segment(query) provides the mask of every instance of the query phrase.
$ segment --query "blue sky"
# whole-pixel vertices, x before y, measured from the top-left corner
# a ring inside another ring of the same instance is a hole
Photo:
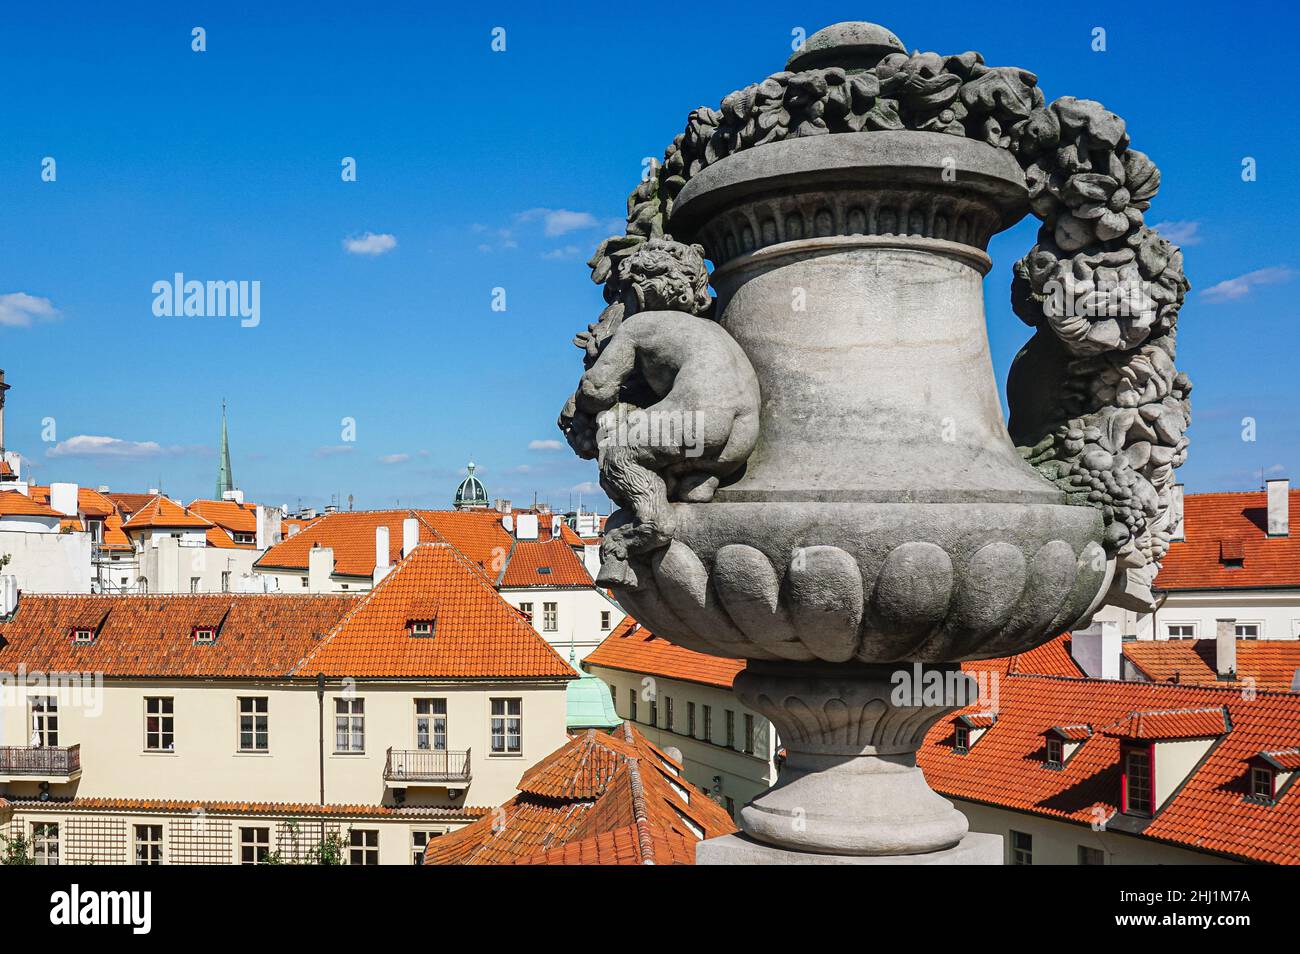
[[[691,110],[782,67],[794,31],[884,12],[862,4],[701,4],[665,23],[646,5],[494,4],[448,14],[440,3],[49,3],[8,8],[0,21],[0,357],[10,383],[5,444],[30,458],[36,477],[132,490],[156,486],[184,499],[212,494],[221,398],[229,401],[234,476],[252,500],[297,505],[354,497],[357,508],[412,504],[446,506],[464,463],[472,455],[491,494],[567,506],[596,474],[561,445],[554,420],[581,367],[570,336],[595,318],[602,303],[583,262],[620,216],[645,156],[659,156]],[[893,5],[885,22],[908,46],[950,54],[978,48],[990,63],[1033,69],[1049,99],[1068,94],[1100,100],[1126,119],[1135,145],[1161,165],[1165,182],[1147,221],[1178,223],[1194,288],[1180,320],[1180,365],[1195,381],[1191,458],[1180,474],[1190,491],[1255,488],[1262,474],[1300,477],[1300,428],[1294,412],[1298,270],[1294,152],[1297,90],[1287,78],[1300,17],[1290,5],[1232,4],[1230,17],[1206,4],[975,4]],[[243,329],[235,318],[156,318],[151,285],[180,271],[190,278],[261,281],[261,324]],[[1011,264],[1032,244],[1035,224],[1028,220],[994,240],[985,296],[998,379],[1028,334],[1007,305]],[[361,244],[382,254],[352,254],[344,241],[369,234],[394,237]],[[355,156],[358,181],[341,182],[340,161]],[[207,52],[191,51],[191,28],[206,29]],[[1242,182],[1242,158],[1257,160],[1258,181]],[[57,181],[41,181],[44,157],[56,159]],[[493,27],[505,28],[506,52],[491,50]],[[1091,50],[1093,28],[1106,29],[1106,52]],[[491,310],[494,287],[506,289],[506,312]],[[1256,441],[1242,441],[1244,417],[1256,420]],[[355,420],[355,441],[343,441],[343,418]]]

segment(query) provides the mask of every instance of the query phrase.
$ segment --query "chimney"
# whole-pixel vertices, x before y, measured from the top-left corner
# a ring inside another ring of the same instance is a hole
[[[312,593],[320,593],[331,592],[331,583],[330,579],[334,568],[334,556],[332,548],[316,546],[309,551],[308,583],[308,591]]]
[[[1226,680],[1236,680],[1236,649],[1235,618],[1218,618],[1216,622],[1216,673],[1219,679]]]
[[[1266,480],[1267,500],[1267,537],[1289,537],[1289,480],[1285,478]]]
[[[0,617],[8,618],[17,610],[19,594],[16,575],[10,574],[0,575]],[[0,392],[1,397],[3,392]]]
[[[404,560],[416,546],[419,541],[419,524],[417,519],[413,517],[408,517],[403,520],[402,528],[403,532],[402,556]]]
[[[1095,620],[1087,629],[1076,630],[1071,633],[1071,656],[1089,678],[1116,680],[1121,679],[1120,668],[1122,652],[1122,638],[1118,622]]]
[[[1184,518],[1184,484],[1178,483],[1171,488],[1171,513],[1170,542],[1176,542],[1185,541]]]
[[[377,585],[391,570],[390,559],[390,532],[388,526],[380,525],[375,528],[375,562],[372,579],[373,584]]]
[[[267,549],[267,516],[265,508],[261,505],[257,505],[255,509],[255,547],[259,550],[263,550]]]
[[[537,540],[539,536],[539,519],[537,513],[522,513],[517,515],[516,522],[516,538],[520,540]]]
[[[244,502],[244,495],[242,489],[232,489],[223,491],[221,499],[225,501],[230,501],[242,505]]]
[[[78,512],[78,485],[74,483],[53,482],[50,486],[49,506],[55,511],[66,516],[76,516]]]

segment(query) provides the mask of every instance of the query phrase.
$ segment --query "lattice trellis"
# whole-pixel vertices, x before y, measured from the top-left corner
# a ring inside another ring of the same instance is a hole
[[[341,835],[341,825],[336,822],[322,822],[318,820],[307,819],[294,821],[292,820],[279,822],[276,827],[275,848],[283,864],[305,864],[314,861],[312,854],[323,839]]]
[[[65,864],[125,865],[131,861],[128,851],[128,827],[126,821],[120,819],[91,817],[87,818],[69,818],[64,823],[63,858]]]
[[[169,825],[169,864],[230,864],[232,860],[232,827],[229,821],[200,815],[172,819]]]

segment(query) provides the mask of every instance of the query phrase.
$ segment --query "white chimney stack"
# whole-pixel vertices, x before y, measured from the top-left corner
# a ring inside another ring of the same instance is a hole
[[[1178,483],[1171,488],[1171,517],[1170,538],[1171,542],[1181,541],[1185,540],[1184,519],[1184,484]]]
[[[76,516],[78,512],[78,485],[74,483],[55,482],[50,484],[50,507],[57,512],[66,516]]]
[[[334,568],[334,556],[332,548],[324,547],[313,547],[309,552],[308,579],[308,591],[312,593],[321,593],[330,592],[332,588],[330,579]]]
[[[539,524],[538,515],[534,513],[520,513],[516,519],[516,538],[520,540],[536,540],[539,536]]]
[[[390,532],[388,526],[380,525],[375,528],[375,563],[371,582],[376,585],[391,571],[390,554]]]
[[[1267,498],[1267,537],[1289,537],[1289,480],[1285,478],[1271,479],[1266,482]]]
[[[241,505],[244,503],[244,495],[242,489],[232,489],[222,492],[222,500],[234,502]]]
[[[417,545],[419,541],[419,523],[417,519],[413,517],[404,518],[402,527],[403,531],[402,556],[404,560]]]
[[[1236,645],[1235,618],[1221,618],[1216,620],[1216,673],[1219,679],[1231,680],[1236,678]]]
[[[1121,678],[1122,639],[1118,621],[1094,621],[1088,628],[1072,631],[1071,636],[1071,656],[1089,678],[1117,680]]]
[[[9,617],[16,611],[18,604],[18,593],[17,576],[12,574],[0,575],[0,616]]]

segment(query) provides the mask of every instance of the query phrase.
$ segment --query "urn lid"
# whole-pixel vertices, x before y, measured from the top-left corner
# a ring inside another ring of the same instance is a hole
[[[889,54],[908,52],[901,40],[892,32],[880,25],[862,21],[847,21],[834,24],[819,30],[806,40],[802,48],[789,57],[786,68],[793,72],[839,66],[850,73],[871,69]]]

